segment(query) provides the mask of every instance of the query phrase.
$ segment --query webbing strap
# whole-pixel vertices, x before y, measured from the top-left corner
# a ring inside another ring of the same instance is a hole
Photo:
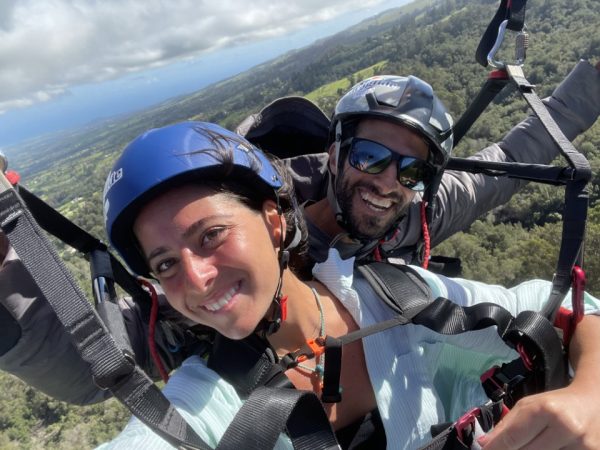
[[[269,449],[273,448],[281,432],[286,428],[295,450],[331,450],[340,449],[324,409],[314,392],[289,389],[280,389],[264,387],[259,387],[251,394],[229,426],[219,444],[217,450],[229,449],[233,450],[246,449]]]
[[[173,445],[193,449],[205,449],[209,448],[196,434],[148,377],[129,360],[118,347],[48,240],[33,218],[21,199],[4,176],[0,174],[0,226],[9,239],[13,247],[72,340],[83,360],[89,364],[96,383],[103,388],[107,388],[137,416],[140,420]]]
[[[480,116],[487,107],[496,96],[507,84],[509,80],[505,73],[501,71],[493,71],[490,75],[476,97],[471,103],[468,108],[461,116],[454,126],[453,130],[454,142],[453,144],[455,148],[466,133]],[[502,76],[499,74],[505,74]]]
[[[509,76],[529,105],[535,113],[550,136],[569,163],[571,167],[577,170],[577,178],[588,180],[591,178],[591,169],[588,161],[581,153],[577,151],[573,145],[558,126],[541,100],[534,91],[535,86],[529,83],[525,77],[521,67],[513,65],[505,65]]]
[[[524,28],[525,20],[526,0],[502,0],[499,7],[484,33],[476,51],[476,61],[483,66],[487,68],[488,62],[487,57],[497,41],[499,32],[500,25],[507,20],[506,28],[513,31],[520,31]]]
[[[570,172],[571,180],[567,180],[565,192],[565,208],[563,214],[563,227],[561,244],[556,272],[554,276],[551,296],[541,312],[552,322],[553,322],[561,303],[571,284],[573,266],[580,262],[585,232],[588,204],[588,194],[585,188],[592,176],[591,167],[584,155],[577,151],[570,141],[566,138],[534,90],[534,86],[528,82],[520,66],[507,65],[506,69],[511,79],[534,112],[573,170]]]
[[[19,186],[19,194],[38,225],[47,232],[56,237],[66,244],[86,255],[95,250],[107,251],[106,245],[86,231],[72,222],[23,186]],[[109,253],[110,261],[110,267],[115,280],[119,285],[135,299],[144,298],[148,297],[147,292],[142,289],[135,279],[129,272],[113,255]]]

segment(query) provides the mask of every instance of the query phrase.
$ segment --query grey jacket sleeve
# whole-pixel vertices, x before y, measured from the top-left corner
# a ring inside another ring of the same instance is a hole
[[[0,307],[6,326],[0,327],[0,340],[5,340],[10,329],[10,345],[4,345],[0,357],[0,369],[9,372],[32,386],[57,399],[77,404],[88,404],[100,401],[108,396],[107,392],[101,390],[93,383],[89,366],[79,356],[73,344],[34,282],[14,251],[10,250],[0,271]]]
[[[435,212],[430,230],[432,238],[432,247],[455,233],[465,229],[482,214],[508,201],[526,183],[521,180],[515,180],[504,177],[494,177],[451,171],[447,171],[443,177],[438,196],[438,208]],[[567,138],[572,140],[593,125],[600,113],[600,72],[586,61],[580,61],[573,70],[544,102],[555,120]],[[558,154],[558,150],[536,116],[531,116],[517,125],[497,144],[492,145],[472,156],[473,159],[496,161],[514,161],[546,164],[552,161]],[[419,211],[411,210],[413,216]],[[416,232],[420,232],[420,227],[417,227]],[[410,234],[414,230],[407,230]]]

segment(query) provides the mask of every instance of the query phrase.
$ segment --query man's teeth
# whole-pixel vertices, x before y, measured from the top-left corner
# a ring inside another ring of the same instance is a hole
[[[219,310],[228,304],[228,303],[237,291],[239,286],[237,284],[224,294],[221,298],[216,301],[212,302],[213,303],[203,305],[203,307],[210,311],[214,312]]]
[[[361,192],[360,195],[363,200],[371,205],[381,209],[389,209],[392,205],[392,201],[388,199],[377,197],[367,192]]]

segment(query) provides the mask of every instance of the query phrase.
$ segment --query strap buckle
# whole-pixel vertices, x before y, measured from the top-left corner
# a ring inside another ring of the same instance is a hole
[[[487,395],[493,402],[502,401],[511,408],[523,395],[522,388],[522,383],[527,379],[523,372],[525,365],[522,359],[517,359],[509,363],[504,364],[501,366],[494,366],[484,373],[480,378],[483,388]]]
[[[286,370],[297,366],[298,364],[319,356],[325,352],[325,348],[326,336],[320,336],[316,338],[307,340],[305,344],[301,348],[282,357],[281,360],[284,364]]]
[[[468,445],[466,442],[466,436],[470,436],[474,433],[475,429],[475,422],[481,413],[481,409],[478,407],[472,409],[466,413],[455,422],[454,427],[458,441],[464,446],[468,448],[470,447],[470,442]]]

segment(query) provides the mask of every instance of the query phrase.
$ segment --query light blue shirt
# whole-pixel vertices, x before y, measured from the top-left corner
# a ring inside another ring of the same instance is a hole
[[[455,419],[471,408],[488,401],[478,377],[494,365],[515,359],[519,356],[502,342],[493,327],[452,336],[441,335],[421,326],[409,324],[369,336],[362,341],[369,375],[383,422],[389,449],[411,449],[420,447],[431,439],[430,426]],[[164,390],[165,394],[204,441],[214,448],[242,403],[233,387],[208,368],[200,358],[192,357],[173,375]],[[431,288],[434,296],[448,297],[463,307],[482,302],[492,302],[501,305],[515,315],[524,310],[540,310],[549,295],[551,284],[546,281],[536,280],[523,283],[511,289],[460,279],[449,279],[415,267]],[[391,318],[394,314],[376,295],[364,279],[354,277],[354,259],[342,260],[336,250],[331,250],[328,260],[315,266],[313,273],[343,304],[361,328]],[[166,449],[172,447],[133,417],[123,432],[114,440],[98,448],[104,450],[122,448]],[[600,308],[600,301],[586,293],[585,300],[586,313],[597,313]],[[289,439],[282,435],[278,442],[278,449],[292,448]],[[570,296],[563,306],[569,307]]]

